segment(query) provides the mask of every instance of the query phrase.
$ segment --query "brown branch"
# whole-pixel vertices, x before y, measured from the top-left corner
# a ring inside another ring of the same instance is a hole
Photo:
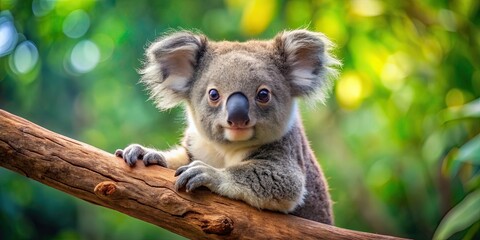
[[[134,168],[130,168],[120,159],[108,153],[86,144],[52,132],[0,109],[0,166],[4,167],[86,201],[119,211],[189,238],[200,239],[236,239],[240,238],[251,239],[294,239],[300,237],[304,239],[397,239],[392,237],[354,231],[326,225],[285,214],[257,210],[241,202],[224,198],[205,190],[198,190],[191,194],[175,191],[173,186],[174,180],[173,171],[157,166],[145,167],[141,164]]]

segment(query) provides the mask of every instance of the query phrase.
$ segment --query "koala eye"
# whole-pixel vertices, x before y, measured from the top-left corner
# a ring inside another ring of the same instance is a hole
[[[270,91],[267,89],[260,89],[262,90],[258,91],[256,98],[257,101],[261,103],[266,103],[270,101]]]
[[[209,99],[214,102],[219,100],[220,96],[220,95],[216,89],[210,89],[208,93],[209,95]]]

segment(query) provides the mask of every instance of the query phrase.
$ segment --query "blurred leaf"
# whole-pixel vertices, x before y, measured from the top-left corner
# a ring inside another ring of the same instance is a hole
[[[480,189],[480,174],[477,173],[467,181],[465,185],[466,189],[472,190],[473,189]]]
[[[480,219],[480,189],[468,195],[459,203],[452,209],[448,213],[442,220],[434,235],[433,240],[439,240],[446,239],[458,232],[463,230],[472,225]]]
[[[449,152],[449,153],[445,158],[442,165],[442,171],[445,175],[448,170],[452,175],[458,174],[462,169],[464,170],[463,175],[464,179],[467,180],[471,178],[474,174],[471,169],[472,169],[476,166],[480,166],[480,134],[475,137],[466,143],[458,149],[455,148]]]
[[[470,102],[462,106],[458,107],[452,107],[445,110],[442,114],[443,119],[444,123],[456,120],[459,120],[467,118],[480,118],[480,99],[476,99],[476,100]]]
[[[453,170],[454,167],[458,168],[460,166],[457,166],[455,160],[458,154],[458,148],[453,148],[453,149],[448,152],[448,153],[443,159],[441,167],[441,172],[443,176],[447,176],[449,173],[453,175],[459,170],[457,168],[455,172]]]
[[[480,134],[474,138],[469,141],[459,149],[458,156],[457,155],[456,161],[469,162],[475,164],[480,165]]]

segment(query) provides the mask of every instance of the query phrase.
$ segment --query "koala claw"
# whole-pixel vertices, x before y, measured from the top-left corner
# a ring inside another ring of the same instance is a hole
[[[163,167],[167,167],[166,161],[164,156],[160,153],[155,151],[147,151],[143,157],[144,164],[147,166],[150,165],[159,165]]]
[[[203,185],[213,191],[215,187],[219,185],[221,180],[221,174],[220,170],[214,168],[200,161],[195,161],[190,164],[179,168],[178,168],[174,175],[178,177],[175,183],[175,188],[177,191],[183,187],[185,187],[187,192],[190,192]]]
[[[146,166],[154,164],[159,165],[163,167],[167,167],[166,161],[164,157],[161,153],[151,149],[145,148],[138,144],[132,144],[123,150],[120,149],[116,150],[115,155],[124,159],[125,162],[130,166],[134,166],[137,160],[142,160]]]
[[[180,175],[187,170],[189,165],[184,165],[186,166],[179,167],[176,171],[174,175],[176,177]]]
[[[115,154],[116,157],[123,158],[123,149],[117,149],[114,154]]]

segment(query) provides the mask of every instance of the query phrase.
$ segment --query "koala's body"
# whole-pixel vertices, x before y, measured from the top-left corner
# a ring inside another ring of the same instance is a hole
[[[202,35],[184,31],[170,34],[151,44],[146,53],[147,59],[142,74],[142,81],[150,91],[151,97],[160,109],[169,109],[181,103],[185,103],[187,125],[181,145],[167,151],[160,151],[133,144],[122,150],[117,150],[116,155],[123,158],[132,167],[137,160],[143,160],[146,165],[156,164],[176,170],[177,179],[175,185],[177,189],[185,187],[187,192],[203,186],[223,196],[244,201],[254,207],[284,212],[327,224],[333,224],[331,204],[326,181],[306,138],[296,104],[296,98],[320,96],[322,101],[322,91],[328,88],[329,78],[336,73],[334,67],[340,63],[328,53],[332,45],[322,34],[303,30],[281,32],[273,40],[240,42],[213,42]]]

